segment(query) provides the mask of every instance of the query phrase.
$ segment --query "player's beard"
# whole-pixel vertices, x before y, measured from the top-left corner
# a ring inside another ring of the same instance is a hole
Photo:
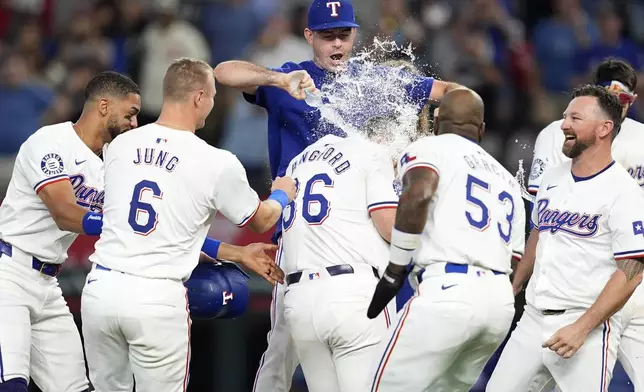
[[[568,147],[565,141],[562,150],[563,154],[569,158],[573,159],[579,157],[582,153],[584,151],[593,145],[595,142],[594,138],[591,140],[582,140],[578,136],[574,139],[574,143],[572,146]]]
[[[109,133],[110,137],[110,141],[114,140],[117,136],[126,131],[127,130],[122,130],[119,126],[117,121],[116,116],[113,116],[108,119],[107,124],[107,132]]]

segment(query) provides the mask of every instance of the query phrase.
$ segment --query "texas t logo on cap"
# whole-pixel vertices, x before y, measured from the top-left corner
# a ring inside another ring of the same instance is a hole
[[[314,0],[309,8],[308,19],[308,29],[316,31],[338,28],[355,28],[359,27],[355,20],[354,10],[350,0]]]

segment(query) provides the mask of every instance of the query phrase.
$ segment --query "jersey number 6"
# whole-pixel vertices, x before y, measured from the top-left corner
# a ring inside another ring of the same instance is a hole
[[[151,204],[141,201],[146,192],[151,192],[154,198],[162,199],[163,195],[157,183],[149,180],[143,180],[135,185],[132,196],[129,213],[128,222],[136,234],[146,236],[150,234],[156,229],[158,222],[158,215]],[[148,215],[144,224],[140,224],[138,219],[141,213]]]
[[[484,231],[489,227],[491,219],[489,214],[489,210],[486,204],[479,198],[474,195],[474,188],[480,188],[490,194],[490,185],[487,183],[471,175],[468,175],[466,189],[466,198],[469,203],[479,208],[481,218],[477,221],[468,210],[464,213],[470,225],[480,231]],[[507,232],[504,231],[501,223],[497,223],[498,232],[504,243],[509,244],[511,239],[512,223],[514,216],[514,202],[512,197],[508,192],[504,191],[498,195],[498,202],[505,205],[508,201],[511,207],[510,212],[506,217],[508,225]]]
[[[321,182],[327,188],[332,188],[334,184],[332,179],[325,173],[319,173],[310,178],[306,184],[302,201],[302,216],[309,225],[321,225],[328,216],[331,209],[331,203],[320,193],[313,193],[313,189],[317,182]],[[293,225],[297,211],[296,202],[300,187],[300,183],[296,179],[296,198],[288,205],[290,212],[288,218],[284,214],[283,227],[286,232]],[[319,210],[314,214],[311,213],[311,203],[319,203]]]

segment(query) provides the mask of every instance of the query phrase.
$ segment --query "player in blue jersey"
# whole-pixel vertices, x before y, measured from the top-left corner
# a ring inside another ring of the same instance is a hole
[[[308,25],[303,34],[313,49],[313,60],[300,63],[288,62],[276,69],[267,69],[244,61],[230,61],[219,64],[215,70],[216,78],[221,84],[242,90],[247,101],[266,109],[268,113],[268,138],[270,167],[272,177],[283,176],[290,161],[312,143],[328,133],[342,134],[341,130],[322,122],[320,111],[304,102],[307,89],[322,88],[325,84],[333,81],[335,74],[342,72],[360,73],[360,64],[349,63],[358,27],[351,3],[346,0],[314,0],[309,9]],[[262,359],[255,383],[254,391],[284,392],[290,390],[291,378],[297,363],[283,319],[283,286],[279,285],[275,288],[271,314],[271,331],[269,335],[269,346]],[[419,112],[429,100],[438,101],[445,93],[458,87],[458,84],[417,76],[405,89],[410,101],[417,104]],[[382,116],[382,97],[367,96],[361,106]],[[363,121],[365,113],[353,113]],[[359,127],[351,118],[345,118],[348,122]],[[279,237],[279,227],[277,234],[275,239]]]

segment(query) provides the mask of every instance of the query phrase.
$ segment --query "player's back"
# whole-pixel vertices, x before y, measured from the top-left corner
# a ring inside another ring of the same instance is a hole
[[[218,207],[215,203],[217,180],[235,158],[228,152],[211,147],[191,132],[174,130],[155,124],[150,124],[119,136],[108,147],[105,159],[105,198],[103,231],[90,260],[108,268],[144,277],[182,279],[187,278],[198,261],[201,246]]]
[[[424,230],[419,254],[414,258],[415,264],[424,265],[439,262],[475,265],[506,273],[511,272],[510,263],[512,256],[520,258],[523,252],[525,219],[519,184],[511,174],[479,145],[463,137],[453,134],[422,138],[409,146],[401,159],[400,177],[413,168],[424,167],[436,171],[440,177],[438,185],[429,207],[428,219]]]
[[[377,268],[384,268],[387,261],[387,243],[380,235],[370,217],[370,213],[380,208],[395,207],[398,201],[393,188],[393,166],[386,149],[357,137],[344,138],[328,135],[306,149],[292,160],[286,173],[297,181],[298,191],[295,199],[284,212],[283,229],[284,269],[288,273],[303,269],[316,269],[337,264],[348,264],[365,263]]]

